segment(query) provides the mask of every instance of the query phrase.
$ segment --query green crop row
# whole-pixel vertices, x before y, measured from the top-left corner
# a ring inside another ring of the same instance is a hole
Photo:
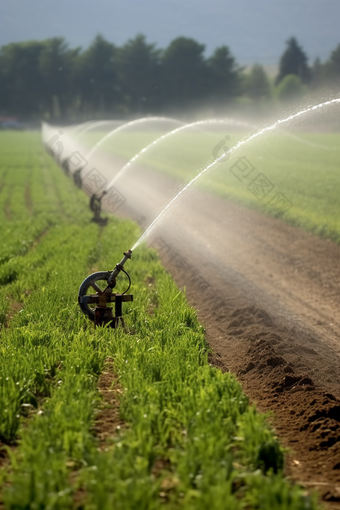
[[[251,406],[234,376],[210,366],[207,359],[209,349],[196,314],[161,265],[156,252],[140,245],[126,266],[132,278],[134,302],[125,306],[126,329],[95,328],[80,311],[76,302],[79,283],[92,271],[112,268],[136,238],[135,227],[129,222],[111,218],[104,230],[91,223],[85,197],[75,189],[55,164],[49,164],[36,139],[31,148],[43,159],[26,181],[37,191],[42,182],[53,183],[36,196],[37,204],[22,210],[22,220],[25,225],[29,213],[32,226],[45,217],[54,218],[46,233],[30,245],[24,253],[18,253],[2,264],[4,274],[16,274],[12,279],[4,278],[0,285],[1,295],[7,298],[9,309],[0,333],[0,445],[8,451],[9,461],[0,471],[1,496],[6,509],[107,509],[208,508],[308,510],[316,508],[315,498],[307,495],[300,487],[290,484],[283,476],[283,450],[264,416]],[[115,374],[113,389],[120,398],[120,418],[126,425],[113,431],[104,448],[93,430],[98,411],[103,405],[97,386],[98,379],[104,367]],[[20,227],[19,214],[14,225],[8,218],[0,229]],[[24,142],[26,133],[16,137],[16,152]],[[23,171],[19,164],[16,179],[18,186]],[[50,190],[49,200],[43,201],[46,190]],[[41,211],[33,212],[40,202]]]

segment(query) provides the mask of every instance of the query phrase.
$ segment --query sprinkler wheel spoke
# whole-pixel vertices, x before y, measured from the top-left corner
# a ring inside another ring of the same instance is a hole
[[[97,293],[99,293],[103,292],[101,288],[98,286],[96,282],[93,282],[89,285],[92,286],[93,289],[96,290]],[[105,287],[107,284],[107,282],[105,282]]]

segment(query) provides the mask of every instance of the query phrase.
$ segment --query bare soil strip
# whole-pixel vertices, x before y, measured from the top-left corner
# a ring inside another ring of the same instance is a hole
[[[8,310],[6,314],[6,319],[4,325],[7,329],[10,325],[10,323],[16,314],[20,312],[23,308],[23,306],[24,306],[22,302],[15,301],[11,301]]]
[[[120,418],[119,412],[120,402],[120,397],[122,390],[118,381],[118,376],[114,373],[113,359],[109,357],[105,361],[104,368],[98,380],[97,388],[102,398],[99,409],[97,413],[92,431],[98,440],[97,448],[101,451],[108,451],[110,444],[110,439],[117,435],[117,432],[125,427],[125,423]],[[85,487],[77,484],[78,475],[78,471],[72,471],[70,475],[70,485],[75,487],[73,498],[74,508],[83,508],[86,502],[87,494]]]
[[[106,450],[109,445],[109,440],[116,435],[119,430],[125,428],[125,423],[120,417],[119,406],[120,408],[120,395],[123,393],[118,381],[118,376],[114,373],[113,364],[113,360],[107,357],[104,369],[100,376],[98,383],[98,390],[103,399],[98,414],[97,414],[93,430],[99,441],[99,448],[102,450]]]

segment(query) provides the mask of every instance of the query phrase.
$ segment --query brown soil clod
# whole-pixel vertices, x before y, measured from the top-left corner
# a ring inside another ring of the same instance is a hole
[[[211,352],[209,352],[208,355],[208,361],[210,365],[221,370],[223,371],[221,372],[225,372],[229,371],[228,369],[223,362],[219,353]]]
[[[7,329],[10,325],[10,323],[16,314],[20,312],[23,308],[23,303],[17,302],[18,301],[14,301],[10,303],[10,304],[6,314],[5,326]]]

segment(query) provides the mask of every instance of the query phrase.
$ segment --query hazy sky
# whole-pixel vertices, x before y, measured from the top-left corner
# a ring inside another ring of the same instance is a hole
[[[340,0],[193,0],[0,0],[0,45],[12,42],[61,36],[65,37],[71,46],[87,46],[98,32],[119,46],[138,33],[145,33],[149,42],[154,42],[160,47],[164,47],[174,38],[180,35],[191,37],[206,45],[208,55],[216,47],[223,44],[228,45],[240,64],[248,64],[256,61],[268,65],[275,64],[285,47],[285,41],[292,35],[296,36],[312,61],[318,56],[323,60],[327,58],[332,50],[340,43]]]

